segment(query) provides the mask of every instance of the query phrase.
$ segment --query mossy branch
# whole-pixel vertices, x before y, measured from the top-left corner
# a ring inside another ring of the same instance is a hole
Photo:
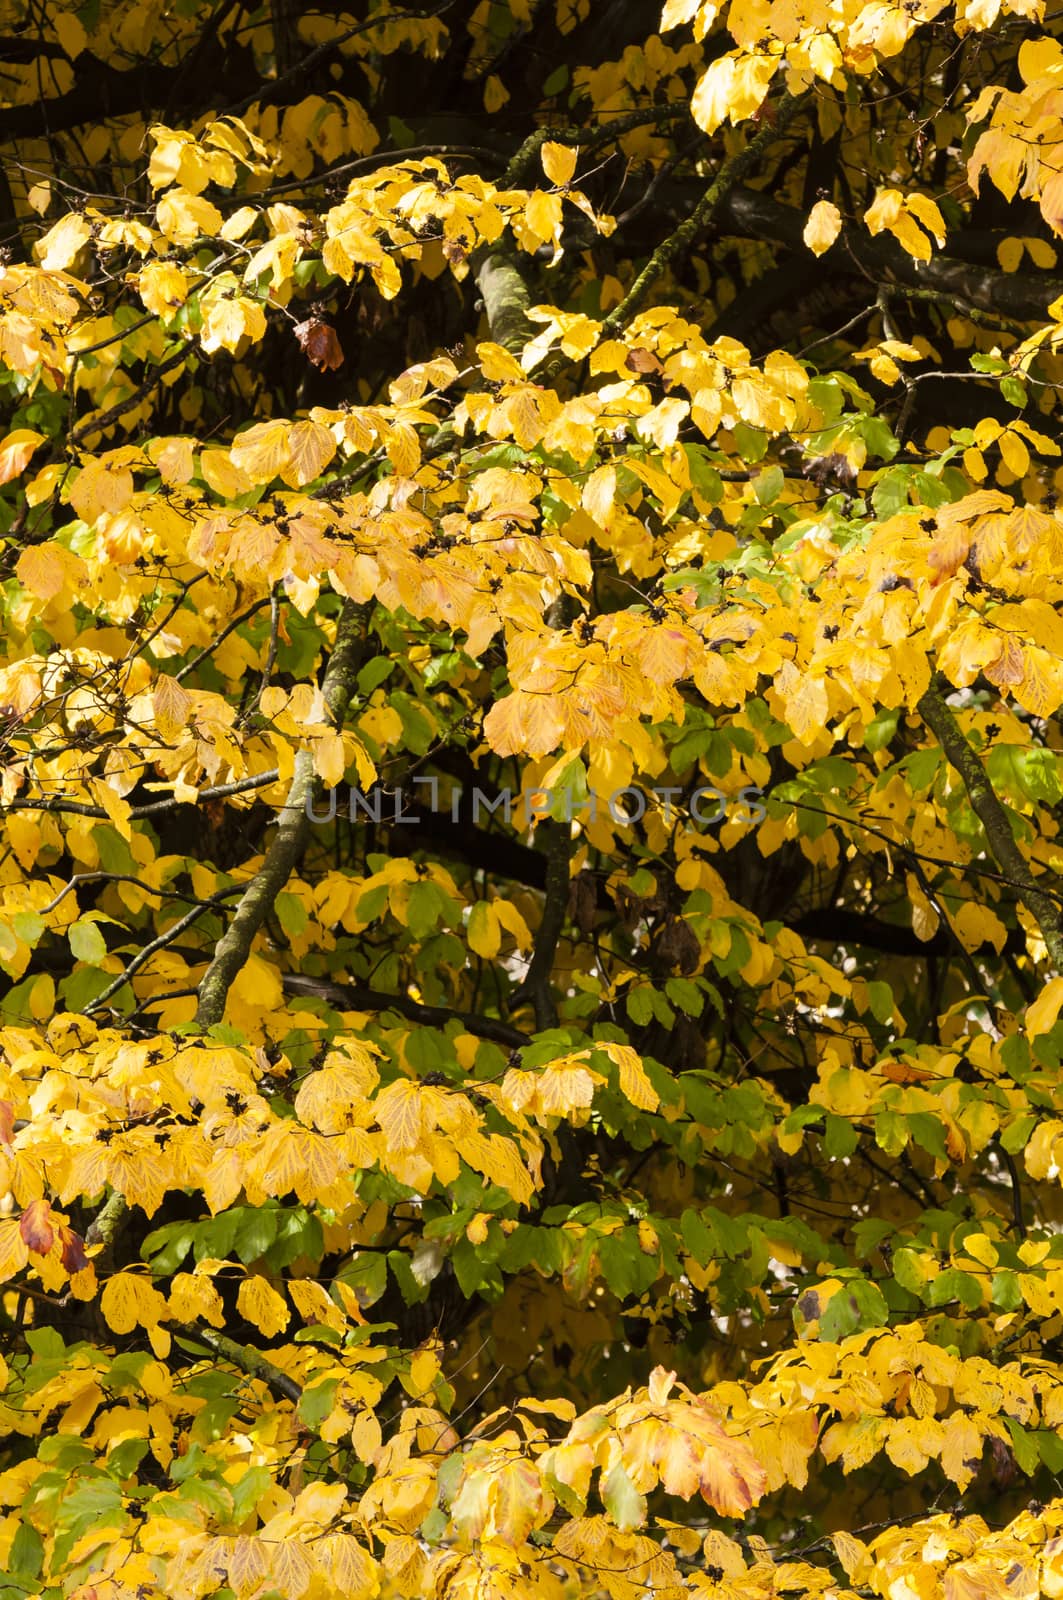
[[[300,751],[296,756],[291,786],[273,839],[260,868],[248,886],[200,984],[196,1024],[205,1029],[221,1021],[230,987],[250,955],[252,944],[305,849],[311,825],[307,807],[318,787],[311,751]],[[347,601],[338,622],[334,646],[322,684],[322,693],[334,726],[341,729],[363,659],[366,624],[365,609]]]
[[[808,102],[809,96],[785,94],[774,106],[765,105],[762,125],[743,149],[721,165],[714,178],[688,217],[657,247],[636,278],[626,296],[605,320],[601,332],[601,341],[619,337],[629,321],[641,308],[651,288],[673,263],[685,255],[696,240],[706,229],[731,190],[751,171],[784,131],[797,113]]]
[[[1063,973],[1063,921],[1057,901],[1039,885],[1015,840],[1006,811],[990,782],[982,763],[966,738],[944,696],[932,687],[919,700],[917,710],[935,736],[948,760],[960,775],[972,807],[982,824],[988,843],[998,865],[1018,892],[1024,904],[1037,922],[1053,965],[1057,972]]]
[[[125,1223],[129,1210],[128,1203],[122,1194],[114,1190],[86,1230],[86,1245],[102,1245],[102,1249],[96,1259],[96,1265],[102,1271],[109,1271],[112,1264],[115,1242]]]
[[[288,1399],[297,1406],[302,1397],[302,1390],[296,1382],[256,1350],[240,1344],[214,1329],[197,1325],[185,1325],[187,1333],[195,1340],[208,1346],[217,1355],[244,1373],[265,1383],[277,1396]]]
[[[535,331],[527,316],[531,297],[526,281],[514,255],[501,249],[493,249],[480,257],[475,268],[476,282],[482,296],[492,339],[511,353],[518,356]]]

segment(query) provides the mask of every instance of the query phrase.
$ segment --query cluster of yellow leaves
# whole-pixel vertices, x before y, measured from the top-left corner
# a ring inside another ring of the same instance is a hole
[[[1063,162],[1060,158],[1061,126],[1059,92],[1063,79],[1063,49],[1057,39],[1043,36],[1025,40],[1019,49],[1017,64],[1023,87],[1017,90],[996,85],[984,89],[968,110],[968,123],[982,129],[968,161],[968,179],[976,189],[984,173],[1010,201],[1017,194],[1036,201],[1046,222],[1057,233],[1063,232]]]
[[[82,286],[62,272],[12,264],[0,265],[0,359],[9,369],[26,377],[40,373],[50,389],[62,388],[69,361],[66,335],[77,314]]]
[[[559,1059],[535,1072],[510,1067],[503,1080],[500,1091],[505,1102],[517,1111],[548,1124],[560,1117],[573,1118],[591,1107],[596,1087],[606,1079],[587,1064],[594,1052],[586,1050]],[[604,1041],[597,1049],[616,1065],[620,1092],[636,1109],[654,1111],[659,1107],[659,1096],[648,1079],[639,1057],[630,1047]]]
[[[699,1551],[707,1570],[692,1577],[688,1591],[704,1600],[739,1600],[739,1596],[765,1600],[788,1593],[806,1600],[821,1596],[852,1600],[860,1593],[891,1597],[901,1594],[916,1600],[991,1600],[1012,1594],[1053,1596],[1063,1581],[1063,1502],[1057,1499],[1045,1506],[1030,1507],[1001,1528],[991,1528],[982,1516],[941,1512],[879,1533],[868,1542],[842,1530],[830,1536],[831,1551],[818,1559],[777,1560],[764,1540],[754,1536],[748,1540],[748,1555],[737,1541],[716,1530],[706,1535]],[[840,1587],[835,1567],[839,1568],[852,1587]]]
[[[541,1145],[524,1117],[490,1083],[477,1090],[490,1101],[507,1133],[487,1131],[467,1095],[399,1078],[382,1085],[374,1053],[351,1038],[334,1050],[322,1066],[304,1078],[294,1099],[294,1117],[277,1116],[257,1087],[263,1067],[230,1046],[179,1045],[168,1036],[137,1044],[81,1018],[54,1024],[46,1040],[30,1031],[9,1029],[4,1035],[9,1065],[2,1070],[0,1103],[11,1114],[0,1144],[0,1187],[25,1208],[49,1192],[57,1196],[100,1195],[109,1187],[152,1216],[168,1190],[197,1185],[213,1213],[232,1205],[241,1192],[251,1206],[288,1193],[342,1211],[355,1202],[353,1177],[374,1164],[416,1190],[456,1180],[462,1161],[526,1203],[537,1184]],[[268,965],[254,957],[247,982],[261,1000]],[[25,1118],[26,1126],[14,1131],[13,1121]]]
[[[857,1125],[875,1124],[879,1145],[897,1155],[912,1137],[907,1119],[926,1115],[939,1125],[945,1154],[936,1157],[939,1172],[979,1156],[997,1135],[1030,1118],[1030,1102],[1022,1086],[1013,1080],[1001,1056],[1002,1042],[981,1031],[963,1042],[961,1049],[945,1050],[935,1046],[921,1046],[904,1053],[891,1053],[869,1069],[856,1064],[852,1039],[844,1047],[836,1037],[823,1051],[818,1068],[818,1079],[809,1092],[810,1103]],[[1050,1167],[1053,1142],[1063,1125],[1049,1117],[1037,1125],[1024,1149],[1031,1177],[1043,1178]],[[782,1148],[792,1154],[799,1150],[806,1136],[804,1129],[793,1123],[782,1127],[776,1135]],[[1047,1095],[1046,1103],[1054,1106],[1054,1095]]]
[[[692,112],[700,127],[711,134],[726,120],[738,125],[760,109],[777,71],[785,66],[789,91],[800,92],[816,79],[843,90],[850,78],[870,76],[882,62],[897,56],[921,27],[939,18],[944,9],[941,0],[911,0],[903,4],[888,0],[845,0],[828,8],[802,10],[756,5],[724,4],[722,0],[664,0],[661,31],[690,24],[697,40],[706,37],[723,12],[727,29],[738,48],[716,58],[699,78],[692,100]],[[1045,9],[1041,0],[963,0],[950,17],[957,36],[992,27],[1002,12],[1040,21]]]
[[[966,1358],[926,1340],[923,1325],[912,1323],[852,1335],[837,1344],[799,1341],[771,1361],[758,1383],[721,1382],[710,1391],[713,1402],[726,1409],[730,1427],[746,1439],[765,1469],[767,1493],[788,1482],[802,1488],[807,1481],[810,1459],[817,1450],[826,1462],[839,1461],[845,1474],[859,1470],[881,1453],[910,1477],[925,1471],[929,1460],[938,1460],[945,1475],[963,1491],[977,1473],[986,1440],[997,1439],[1010,1446],[1013,1437],[1008,1418],[1022,1430],[1046,1429],[1063,1434],[1063,1386],[1053,1363],[1028,1357],[997,1364],[979,1356]]]

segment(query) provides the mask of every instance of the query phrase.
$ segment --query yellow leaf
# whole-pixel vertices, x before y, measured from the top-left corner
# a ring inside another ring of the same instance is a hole
[[[31,1017],[38,1021],[43,1021],[51,1017],[55,1008],[55,982],[49,974],[41,974],[35,979],[29,992],[28,1004]]]
[[[185,303],[191,290],[192,280],[176,263],[164,261],[147,263],[135,277],[138,293],[146,308],[160,318],[167,319]]]
[[[501,933],[498,918],[493,909],[487,902],[480,900],[473,905],[466,928],[466,936],[470,949],[485,959],[492,960],[497,956],[501,943]]]
[[[254,485],[254,479],[236,465],[228,450],[208,449],[202,452],[199,463],[200,473],[209,488],[224,499],[233,499],[249,491]]]
[[[116,1273],[105,1283],[100,1299],[101,1312],[105,1320],[116,1334],[130,1334],[138,1325],[148,1328],[154,1327],[168,1315],[167,1301],[143,1275],[124,1271]]]
[[[292,425],[282,419],[253,425],[238,436],[230,449],[231,462],[239,472],[249,478],[252,484],[267,483],[284,472],[290,460],[289,437]]]
[[[91,227],[84,217],[74,214],[69,214],[54,225],[36,244],[34,252],[42,267],[49,271],[66,271],[72,264],[80,251],[91,238]]]
[[[542,146],[541,158],[544,171],[550,182],[559,187],[567,185],[573,177],[577,161],[577,149],[549,141]]]
[[[347,1318],[321,1285],[309,1279],[292,1279],[287,1286],[290,1295],[304,1321],[311,1324],[318,1323],[328,1326],[339,1332],[344,1332]]]
[[[597,1045],[617,1065],[620,1091],[629,1102],[639,1109],[655,1112],[659,1104],[659,1097],[644,1070],[641,1059],[635,1050],[628,1046],[607,1042]]]
[[[490,113],[497,111],[510,99],[510,95],[499,77],[495,74],[490,74],[486,80],[483,97],[485,109]]]
[[[161,674],[157,677],[152,693],[152,701],[156,724],[160,738],[167,743],[173,741],[185,726],[188,718],[191,701],[190,697],[175,679],[165,674]]]
[[[310,420],[296,422],[288,431],[288,461],[281,469],[281,475],[285,483],[294,488],[302,487],[320,475],[336,453],[337,445],[331,431],[321,423]]]
[[[1063,1006],[1063,976],[1050,979],[1045,985],[1036,999],[1026,1009],[1024,1027],[1027,1037],[1032,1038],[1048,1033],[1054,1025]]]
[[[66,589],[78,589],[88,583],[88,571],[82,559],[64,547],[51,542],[24,548],[16,565],[16,574],[20,583],[32,594],[44,601],[50,601]]]
[[[169,191],[157,204],[156,217],[160,231],[176,244],[185,246],[193,244],[198,237],[216,235],[222,223],[221,213],[213,204],[202,197],[181,188],[176,188]]]
[[[314,765],[317,773],[328,788],[333,788],[341,782],[346,766],[346,757],[343,737],[337,733],[329,732],[315,737],[313,743]]]
[[[906,196],[905,203],[907,209],[932,236],[940,249],[946,244],[946,227],[938,205],[929,197],[919,193],[911,193]]]
[[[0,445],[0,485],[5,484],[20,474],[24,469],[38,445],[43,442],[45,436],[29,429],[18,429],[7,435]]]
[[[258,1274],[251,1274],[241,1282],[237,1297],[237,1309],[242,1316],[256,1327],[267,1338],[273,1338],[284,1332],[290,1322],[290,1312],[284,1299],[269,1283],[266,1278]]]
[[[225,1326],[225,1309],[220,1295],[209,1278],[182,1272],[176,1274],[172,1280],[168,1300],[169,1315],[180,1322],[192,1322],[200,1318],[219,1330]]]
[[[996,252],[998,263],[1003,271],[1011,273],[1017,270],[1021,262],[1023,254],[1023,242],[1020,238],[1009,237],[1004,239],[998,244]]]
[[[359,1409],[352,1426],[350,1436],[355,1453],[360,1460],[370,1465],[375,1464],[380,1453],[382,1444],[382,1431],[380,1421],[372,1410],[363,1407]]]
[[[834,204],[822,199],[812,208],[803,232],[804,243],[817,256],[822,255],[835,241],[841,229],[842,221],[840,212]]]
[[[985,1440],[973,1418],[958,1410],[947,1418],[943,1425],[944,1434],[940,1454],[941,1466],[947,1477],[957,1485],[961,1492],[967,1488],[980,1466]]]
[[[535,189],[529,196],[524,213],[524,217],[528,230],[540,244],[556,241],[560,235],[562,224],[562,202],[559,194]]]
[[[88,461],[79,473],[69,492],[69,500],[78,516],[88,523],[94,522],[97,517],[104,513],[115,515],[122,511],[132,498],[134,491],[133,476],[127,469],[113,464],[104,457]]]
[[[1020,479],[1026,475],[1030,465],[1030,456],[1027,447],[1014,432],[1007,430],[1001,434],[998,443],[1003,461],[1013,475]]]
[[[419,1086],[406,1079],[398,1079],[380,1093],[375,1103],[376,1119],[390,1147],[398,1151],[412,1150],[419,1144],[424,1128]]]
[[[483,376],[488,382],[503,382],[512,381],[524,383],[525,375],[518,361],[504,347],[486,340],[477,346],[477,356],[480,362]]]

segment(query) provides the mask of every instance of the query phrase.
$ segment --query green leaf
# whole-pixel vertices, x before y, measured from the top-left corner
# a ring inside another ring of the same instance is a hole
[[[889,984],[878,980],[871,980],[867,985],[870,1010],[876,1021],[885,1026],[892,1022],[895,1006],[892,989]]]
[[[919,1146],[937,1159],[948,1160],[944,1128],[936,1116],[924,1112],[915,1112],[908,1115],[908,1123],[912,1137]]]
[[[968,1311],[978,1310],[982,1303],[982,1290],[979,1281],[971,1275],[956,1268],[949,1268],[930,1280],[924,1292],[926,1303],[932,1307],[940,1307],[958,1301]]]
[[[1006,1312],[1019,1310],[1024,1302],[1017,1274],[1009,1270],[1001,1270],[994,1274],[991,1285],[991,1303]]]
[[[47,924],[37,911],[24,911],[15,913],[12,919],[12,925],[18,938],[31,947],[35,946],[43,935]]]
[[[908,1120],[896,1112],[883,1110],[876,1115],[874,1124],[876,1144],[889,1156],[898,1156],[907,1144],[909,1136]]]
[[[107,953],[107,947],[96,921],[80,920],[71,925],[68,931],[68,939],[71,950],[76,959],[96,965],[104,959]]]
[[[895,1250],[892,1256],[892,1269],[896,1282],[907,1291],[919,1295],[923,1293],[927,1280],[926,1257],[921,1253],[905,1247]]]
[[[1000,381],[999,390],[1002,397],[1010,404],[1021,410],[1025,408],[1028,398],[1026,386],[1016,375],[1009,375]]]
[[[880,711],[867,726],[864,733],[864,744],[869,751],[874,752],[887,748],[895,736],[900,716],[899,710],[894,709]]]
[[[1045,1429],[1031,1432],[1029,1436],[1036,1442],[1041,1459],[1052,1474],[1057,1476],[1063,1472],[1063,1437],[1054,1430]]]
[[[334,1399],[339,1380],[330,1378],[309,1388],[303,1390],[297,1408],[299,1417],[312,1430],[316,1430],[330,1414],[334,1405]]]
[[[761,506],[768,506],[777,500],[784,489],[785,481],[783,469],[777,465],[772,465],[764,470],[753,482],[754,493],[757,501]]]
[[[832,1159],[842,1159],[852,1154],[859,1142],[859,1132],[848,1119],[827,1112],[825,1119],[825,1130],[824,1147],[828,1156]]]
[[[309,925],[309,918],[304,906],[297,896],[283,890],[277,895],[274,903],[278,919],[285,933],[294,938],[302,934]]]
[[[697,1211],[689,1208],[682,1213],[680,1221],[680,1230],[683,1242],[687,1250],[699,1265],[705,1266],[719,1255],[720,1251],[714,1231]]]
[[[1041,1455],[1036,1436],[1027,1432],[1014,1418],[1005,1415],[1003,1419],[1010,1433],[1015,1460],[1020,1469],[1028,1476],[1033,1476],[1040,1464]]]
[[[854,1332],[887,1325],[889,1318],[889,1309],[879,1287],[868,1280],[856,1279],[844,1283],[841,1289],[837,1290],[827,1306],[819,1322],[819,1336],[821,1340],[836,1342]]]
[[[646,1497],[636,1490],[622,1462],[618,1460],[602,1481],[602,1497],[607,1513],[622,1533],[644,1525],[646,1517]]]

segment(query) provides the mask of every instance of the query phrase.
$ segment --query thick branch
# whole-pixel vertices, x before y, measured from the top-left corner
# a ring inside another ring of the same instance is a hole
[[[1006,875],[1037,922],[1056,971],[1063,973],[1063,924],[1058,906],[1039,886],[1014,838],[1006,811],[991,785],[984,767],[963,733],[951,709],[940,692],[931,687],[918,702],[918,711],[937,739],[948,760],[960,775],[972,807],[982,823],[990,847],[998,865]]]
[[[511,353],[518,355],[535,331],[526,314],[530,301],[529,289],[513,255],[492,249],[476,265],[476,281],[483,299],[492,339]]]
[[[407,996],[390,994],[357,984],[342,984],[304,974],[290,974],[283,977],[283,987],[286,993],[320,999],[342,1009],[381,1012],[393,1011],[410,1020],[429,1026],[443,1027],[449,1022],[457,1020],[469,1034],[517,1049],[531,1042],[528,1035],[498,1020],[447,1008],[419,1003]]]
[[[510,1003],[515,1007],[525,998],[532,1002],[538,1031],[558,1026],[558,1014],[551,983],[554,962],[568,904],[570,885],[570,862],[573,845],[570,824],[549,820],[538,824],[537,843],[545,861],[545,891],[543,913],[535,938],[532,957],[526,977]]]
[[[1023,321],[1043,318],[1049,303],[1063,294],[1063,279],[1047,277],[1033,271],[1009,274],[938,253],[928,263],[915,260],[889,235],[872,236],[860,228],[843,228],[832,247],[821,257],[824,273],[839,272],[878,284],[892,282],[930,291],[1000,317]],[[737,235],[759,237],[802,253],[805,249],[802,236],[806,218],[800,210],[780,204],[767,194],[732,185],[720,209],[725,224]]]
[[[102,1246],[95,1258],[95,1266],[102,1275],[110,1272],[113,1266],[115,1245],[119,1235],[125,1227],[129,1212],[129,1204],[120,1192],[114,1189],[85,1232],[86,1244],[90,1246]]]
[[[292,782],[276,833],[258,872],[249,885],[199,987],[200,1000],[195,1022],[206,1029],[222,1019],[229,989],[250,955],[252,943],[305,849],[311,825],[307,806],[317,787],[312,752],[300,751],[296,757]],[[365,617],[363,609],[348,600],[340,616],[332,655],[322,684],[322,692],[334,726],[341,727],[354,691],[364,649]]]

